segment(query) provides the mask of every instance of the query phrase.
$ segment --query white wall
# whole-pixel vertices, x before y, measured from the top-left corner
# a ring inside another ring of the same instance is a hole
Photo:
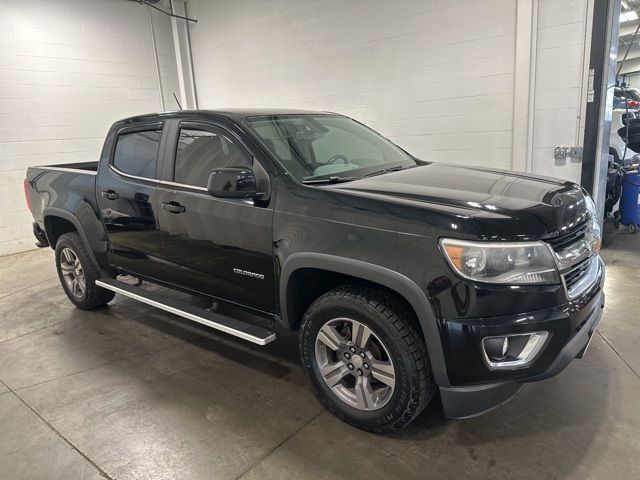
[[[364,121],[417,155],[430,159],[470,164],[485,163],[505,167],[510,166],[514,58],[515,0],[451,1],[447,0],[305,1],[293,0],[224,2],[201,0],[188,0],[189,13],[198,19],[191,31],[194,64],[200,107],[249,106],[295,107],[336,111]]]
[[[22,184],[26,168],[31,165],[76,162],[97,159],[106,131],[115,120],[134,114],[160,110],[160,103],[147,9],[138,4],[121,0],[2,0],[0,4],[0,211],[0,255],[33,248],[34,240],[31,230],[31,215],[26,209]],[[159,46],[167,84],[170,88],[176,84],[169,67],[173,53],[164,43]],[[155,28],[169,36],[167,18],[159,18]]]
[[[580,163],[570,159],[560,165],[553,160],[553,147],[582,144],[586,73],[593,0],[249,0],[187,0],[189,15],[199,20],[190,26],[199,108],[263,106],[332,110],[364,121],[423,159],[506,168],[524,165],[515,161],[513,138],[526,139],[531,171],[580,181]],[[32,248],[31,217],[25,206],[21,184],[26,166],[96,159],[106,132],[112,122],[128,115],[159,110],[161,101],[147,8],[126,0],[0,0],[0,209],[0,255]],[[170,18],[153,11],[165,109],[176,109],[173,92],[180,96]],[[531,10],[532,62],[524,82],[534,86],[515,106],[514,93],[523,91],[523,83],[515,77],[516,13],[522,26],[523,3]],[[522,136],[522,125],[514,129],[514,107],[531,130]],[[529,123],[522,115],[529,103],[534,113]]]
[[[539,0],[539,6],[537,22],[537,49],[535,79],[534,127],[532,164],[534,173],[565,178],[579,182],[581,174],[581,161],[576,159],[568,159],[556,162],[553,157],[554,146],[581,146],[583,141],[586,100],[586,88],[590,47],[592,5],[586,0]]]
[[[405,0],[347,1],[247,0],[234,2],[188,0],[190,14],[200,21],[190,29],[200,108],[235,106],[275,106],[330,110],[350,115],[370,125],[423,159],[512,168],[514,89],[528,86],[515,84],[516,8],[527,2],[534,28],[532,79],[533,91],[526,99],[533,110],[530,170],[579,181],[581,164],[570,161],[558,166],[552,157],[555,146],[581,145],[580,115],[583,99],[585,29],[591,25],[587,12],[588,0],[534,0],[532,10],[530,0]]]
[[[158,62],[158,66],[162,90],[163,108],[158,104],[151,110],[174,110],[178,109],[173,93],[180,99],[176,58],[170,17],[151,8],[150,12],[152,17]],[[158,74],[154,65],[150,67],[152,77],[156,77]],[[151,43],[148,30],[145,35],[147,41]],[[148,46],[151,55],[153,53],[151,44]],[[166,4],[160,3],[160,7],[167,8]],[[146,8],[138,7],[142,11],[146,11]],[[123,2],[124,0],[109,0]],[[150,61],[154,62],[152,56]],[[152,85],[158,85],[157,82]]]

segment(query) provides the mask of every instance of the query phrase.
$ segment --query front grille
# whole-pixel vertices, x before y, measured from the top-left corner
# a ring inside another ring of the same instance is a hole
[[[587,228],[587,224],[585,221],[583,224],[556,237],[544,239],[544,241],[550,245],[556,252],[560,252],[575,243],[584,238],[586,233]]]
[[[565,283],[567,288],[568,289],[572,288],[587,272],[590,265],[591,258],[588,258],[578,263],[571,268],[568,272],[564,274]]]

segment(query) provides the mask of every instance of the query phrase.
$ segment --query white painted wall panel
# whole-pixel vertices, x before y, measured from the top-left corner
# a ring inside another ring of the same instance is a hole
[[[590,35],[589,0],[539,0],[537,42],[532,164],[532,172],[580,182],[581,172],[581,161],[572,158],[560,161],[554,160],[553,150],[557,146],[582,146],[584,130],[582,118],[586,103],[586,77],[585,52],[587,56],[590,48]]]
[[[424,159],[510,169],[513,161],[516,13],[518,0],[326,0],[188,0],[189,14],[199,20],[190,28],[200,108],[263,106],[333,110],[365,122]],[[0,4],[0,206],[5,214],[0,217],[0,255],[33,247],[29,215],[24,204],[21,184],[27,165],[84,161],[96,158],[108,126],[118,118],[159,109],[161,95],[167,109],[177,108],[172,94],[179,91],[170,19],[154,11],[153,17],[163,92],[158,87],[147,9],[126,0],[3,0]],[[580,162],[555,163],[552,155],[556,145],[581,145],[585,90],[585,46],[589,40],[589,5],[592,0],[539,0],[536,16],[535,87],[532,92],[533,124],[531,163],[533,172],[579,181]]]
[[[189,12],[200,21],[191,28],[195,74],[201,108],[256,106],[304,108],[337,111],[365,122],[417,155],[430,159],[469,164],[481,163],[506,168],[510,166],[514,66],[515,0],[433,1],[429,0],[324,2],[280,0],[270,1],[213,2],[204,0],[188,0]]]
[[[131,115],[160,110],[160,102],[147,9],[132,2],[117,0],[3,0],[0,4],[0,210],[0,255],[33,248],[34,240],[31,231],[31,216],[26,208],[22,187],[25,170],[30,165],[77,162],[97,159],[106,131],[115,120]],[[158,47],[166,95],[176,88],[175,59],[170,41],[170,22],[160,14],[154,14],[155,27],[159,38]]]
[[[191,30],[196,77],[201,107],[266,106],[332,110],[362,120],[419,156],[433,160],[507,168],[512,166],[514,90],[515,18],[518,0],[420,1],[337,1],[247,0],[232,2],[188,0],[190,13],[200,20]],[[535,172],[580,181],[580,163],[570,160],[561,164],[554,162],[554,147],[582,144],[580,117],[584,108],[585,48],[589,48],[588,0],[539,0],[533,23],[537,20],[534,74],[531,169]]]

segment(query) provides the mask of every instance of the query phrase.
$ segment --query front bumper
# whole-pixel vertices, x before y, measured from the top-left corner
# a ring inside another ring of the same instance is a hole
[[[455,386],[439,386],[445,415],[450,418],[468,418],[486,413],[500,406],[515,396],[524,383],[542,380],[558,374],[575,358],[582,358],[602,316],[605,297],[601,288],[604,280],[603,269],[597,281],[581,298],[569,303],[562,309],[565,313],[561,319],[556,316],[558,310],[554,310],[554,320],[544,323],[551,332],[551,340],[543,356],[528,368],[495,374],[487,373],[487,376],[495,376],[494,380],[474,384]],[[505,324],[499,333],[509,333],[514,324]],[[529,324],[526,330],[535,331],[542,322]],[[542,318],[551,316],[549,312],[538,312]],[[548,327],[554,324],[559,325],[560,329],[553,331]],[[492,327],[481,327],[480,332],[490,331]],[[571,327],[571,333],[565,333],[567,325]]]

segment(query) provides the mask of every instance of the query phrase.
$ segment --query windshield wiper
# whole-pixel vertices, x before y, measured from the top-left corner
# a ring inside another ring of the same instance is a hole
[[[408,168],[413,168],[409,166],[396,166],[372,172],[361,177],[345,177],[333,176],[314,179],[315,178],[307,178],[301,181],[304,184],[329,184],[353,181],[354,180],[359,180],[363,178],[374,176],[386,173],[398,171]]]
[[[392,167],[375,171],[367,174],[362,178],[368,177],[375,176],[391,172],[394,172],[402,170],[406,168],[410,168],[412,167],[402,166],[395,166],[397,167]]]
[[[331,184],[336,183],[347,182],[360,179],[363,177],[346,177],[333,176],[329,177],[315,179],[311,178],[302,180],[302,184]]]

